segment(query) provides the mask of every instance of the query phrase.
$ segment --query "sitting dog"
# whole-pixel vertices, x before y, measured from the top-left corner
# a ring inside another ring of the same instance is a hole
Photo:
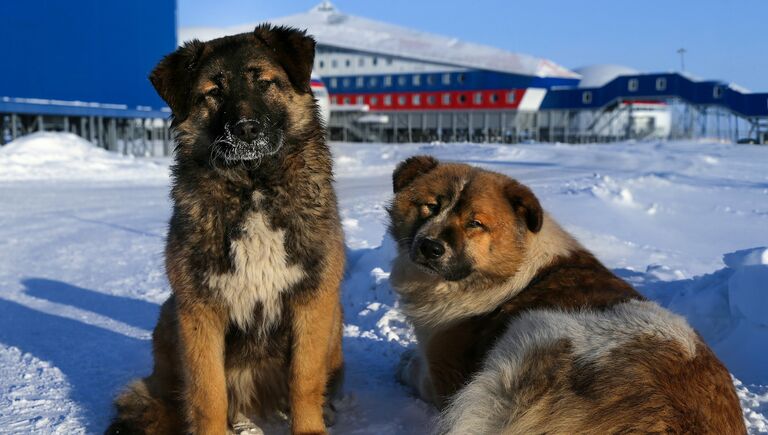
[[[547,215],[530,189],[503,175],[462,164],[442,164],[428,156],[417,156],[402,162],[393,173],[394,199],[390,208],[391,232],[399,248],[390,279],[418,339],[418,351],[404,356],[398,377],[420,396],[443,410],[436,432],[455,434],[549,434],[682,433],[743,434],[745,430],[741,409],[728,371],[684,319],[647,300],[609,270]]]
[[[164,304],[153,336],[154,370],[150,376],[131,385],[116,400],[117,416],[107,433],[168,434],[172,433],[223,434],[230,431],[260,432],[246,417],[289,412],[293,434],[325,434],[324,405],[341,378],[342,360],[341,340],[342,316],[338,292],[344,264],[343,238],[332,181],[332,161],[309,82],[316,42],[302,32],[289,28],[261,25],[252,32],[206,42],[192,41],[162,60],[149,78],[172,111],[177,145],[172,174],[173,209],[166,246],[166,268],[173,294]]]

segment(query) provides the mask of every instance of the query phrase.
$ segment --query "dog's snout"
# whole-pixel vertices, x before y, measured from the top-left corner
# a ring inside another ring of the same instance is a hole
[[[420,244],[419,250],[425,258],[430,259],[437,259],[441,257],[445,252],[445,248],[441,242],[431,239],[423,239]]]
[[[233,134],[240,139],[245,142],[251,142],[257,138],[258,132],[258,125],[255,121],[247,120],[242,120],[235,125],[233,129]]]

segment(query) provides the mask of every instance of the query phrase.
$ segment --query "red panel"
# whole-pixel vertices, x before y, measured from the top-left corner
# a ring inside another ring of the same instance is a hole
[[[460,109],[464,110],[479,109],[517,109],[526,89],[505,89],[503,90],[462,91],[419,92],[369,93],[362,94],[350,93],[335,93],[331,95],[331,104],[342,105],[358,105],[367,104],[371,111],[416,110],[453,110]]]

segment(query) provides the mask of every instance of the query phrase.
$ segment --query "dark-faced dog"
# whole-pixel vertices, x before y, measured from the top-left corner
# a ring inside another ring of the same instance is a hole
[[[390,209],[390,232],[399,245],[390,280],[418,337],[418,351],[405,357],[398,377],[425,399],[443,410],[436,432],[455,434],[615,434],[619,433],[744,434],[745,428],[739,403],[729,373],[684,319],[645,299],[625,282],[617,277],[547,215],[531,190],[506,176],[461,164],[442,164],[430,157],[416,156],[400,164],[393,175],[395,197]]]
[[[116,401],[117,415],[108,433],[170,434],[175,433],[216,434],[254,428],[247,418],[255,415],[267,417],[276,412],[289,413],[294,434],[325,434],[324,405],[339,381],[342,363],[339,286],[343,271],[343,239],[332,182],[332,161],[310,86],[315,40],[294,29],[262,25],[247,33],[206,42],[192,41],[160,61],[149,80],[172,109],[176,142],[175,163],[172,168],[173,209],[166,246],[166,268],[173,294],[163,306],[153,337],[154,369],[151,375],[132,384]]]

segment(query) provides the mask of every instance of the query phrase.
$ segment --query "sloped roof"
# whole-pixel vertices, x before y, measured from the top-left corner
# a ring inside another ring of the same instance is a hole
[[[329,2],[324,2],[307,12],[271,20],[273,24],[290,26],[305,29],[316,39],[319,44],[353,50],[363,51],[471,68],[542,77],[579,78],[579,75],[549,60],[478,44],[464,42],[454,38],[433,34],[356,16],[345,14],[339,11]],[[205,40],[227,35],[251,31],[259,23],[250,23],[226,28],[211,28],[201,27],[180,29],[179,41],[196,38]]]

